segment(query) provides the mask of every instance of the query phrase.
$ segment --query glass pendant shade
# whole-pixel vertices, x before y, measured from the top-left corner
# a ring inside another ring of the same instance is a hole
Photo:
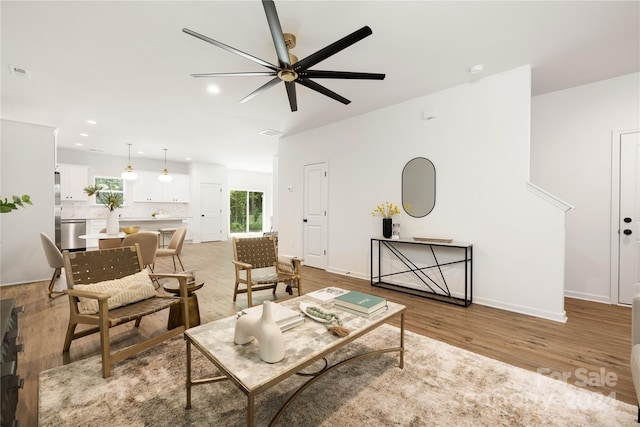
[[[173,178],[169,173],[167,169],[165,167],[162,174],[158,176],[158,179],[163,182],[171,182]]]
[[[131,167],[130,150],[131,144],[127,144],[129,145],[129,161],[127,166],[121,176],[124,180],[133,180],[137,179],[137,175],[133,170],[132,165]]]
[[[167,150],[166,148],[164,149],[165,153],[165,167],[163,170],[162,174],[158,176],[158,179],[162,182],[171,182],[173,178],[170,174],[169,176],[169,172],[166,166],[166,154]]]

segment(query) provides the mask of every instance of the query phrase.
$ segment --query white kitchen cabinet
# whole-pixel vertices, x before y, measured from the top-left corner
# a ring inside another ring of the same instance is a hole
[[[133,182],[134,188],[134,202],[163,202],[162,191],[162,183],[157,178],[159,174],[158,173],[143,171],[138,171],[138,178]]]
[[[57,172],[60,172],[60,183],[61,189],[60,191],[61,201],[85,201],[89,198],[83,190],[88,184],[88,166],[69,164],[58,164]]]
[[[172,182],[164,183],[158,180],[159,173],[146,171],[138,171],[138,177],[134,182],[134,202],[161,202],[188,203],[190,199],[189,194],[190,189],[189,184],[189,175],[183,174],[171,174],[173,178]]]
[[[188,203],[190,200],[189,193],[190,195],[189,175],[181,174],[172,174],[173,178],[172,182],[162,183],[163,201],[167,202],[182,203]]]

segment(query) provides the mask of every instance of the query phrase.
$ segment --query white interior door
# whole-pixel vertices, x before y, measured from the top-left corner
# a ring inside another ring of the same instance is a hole
[[[221,215],[222,211],[221,206],[221,184],[201,183],[201,242],[216,241],[220,241],[222,233],[221,230]]]
[[[327,263],[326,243],[327,239],[327,170],[326,163],[318,163],[304,166],[304,185],[303,230],[303,236],[304,264],[308,266],[324,269],[326,269]]]
[[[620,192],[619,215],[619,260],[618,269],[619,303],[631,304],[633,296],[640,293],[640,132],[621,134],[620,141]]]

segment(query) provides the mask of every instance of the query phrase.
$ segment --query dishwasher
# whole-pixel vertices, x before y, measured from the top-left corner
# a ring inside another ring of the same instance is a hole
[[[78,237],[86,234],[86,219],[63,219],[61,222],[61,250],[78,251],[86,251],[86,240]]]

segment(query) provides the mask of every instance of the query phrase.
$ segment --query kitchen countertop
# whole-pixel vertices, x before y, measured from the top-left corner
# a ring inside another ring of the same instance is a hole
[[[181,221],[185,219],[191,219],[191,217],[164,217],[160,218],[146,217],[120,217],[119,220],[121,222],[149,222],[172,221]],[[61,221],[76,220],[106,220],[106,217],[91,217],[87,218],[62,218]]]

